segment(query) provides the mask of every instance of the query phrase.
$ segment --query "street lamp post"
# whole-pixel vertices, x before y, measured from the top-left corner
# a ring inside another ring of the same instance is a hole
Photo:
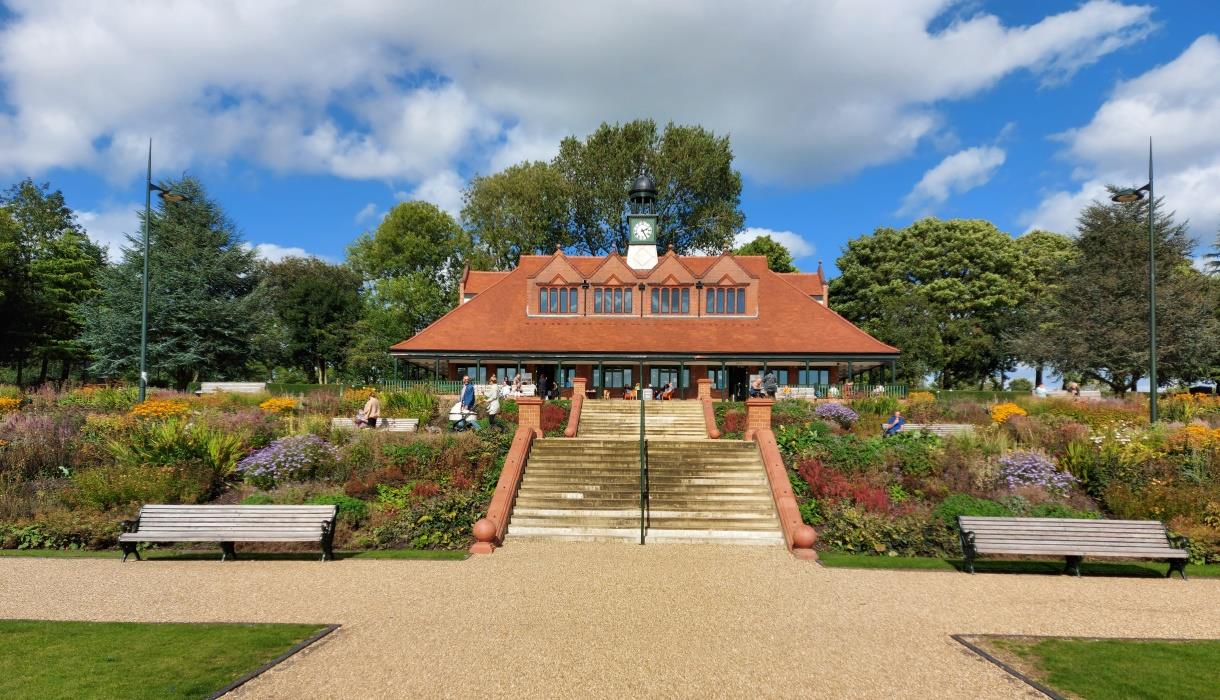
[[[1148,223],[1149,239],[1149,362],[1149,395],[1150,399],[1149,416],[1151,424],[1158,421],[1158,389],[1157,366],[1156,317],[1155,233],[1154,215],[1155,207],[1153,172],[1153,157],[1151,137],[1149,141],[1148,183],[1141,188],[1123,190],[1114,194],[1111,199],[1115,202],[1128,203],[1140,201],[1146,192],[1149,199]]]
[[[163,201],[178,202],[191,199],[188,196],[159,187],[151,182],[152,140],[150,139],[148,155],[146,183],[146,206],[143,233],[143,261],[140,360],[139,401],[145,401],[148,381],[147,368],[146,364],[149,286],[149,256],[150,244],[149,235],[151,216],[151,194],[156,190]]]

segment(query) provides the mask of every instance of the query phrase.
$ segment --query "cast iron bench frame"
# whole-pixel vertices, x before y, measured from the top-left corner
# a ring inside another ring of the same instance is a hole
[[[236,558],[234,542],[319,542],[323,551],[322,561],[333,560],[333,543],[337,507],[333,505],[144,505],[137,520],[125,520],[121,522],[122,533],[119,538],[124,563],[131,554],[142,560],[136,544],[140,542],[218,542],[222,549],[222,561]]]
[[[1080,576],[1080,564],[1085,556],[1107,558],[1164,559],[1170,564],[1166,577],[1177,571],[1184,581],[1188,554],[1185,550],[1174,548],[1162,523],[1154,521],[958,516],[959,532],[966,568],[969,573],[974,574],[974,559],[981,554],[1036,555],[1064,556],[1066,564],[1065,572]]]

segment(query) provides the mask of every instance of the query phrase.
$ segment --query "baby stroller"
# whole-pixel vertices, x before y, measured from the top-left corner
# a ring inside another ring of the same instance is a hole
[[[468,430],[478,430],[479,427],[476,421],[477,416],[474,412],[467,410],[458,402],[451,407],[449,414],[449,419],[453,424],[451,429],[455,432],[462,432]]]

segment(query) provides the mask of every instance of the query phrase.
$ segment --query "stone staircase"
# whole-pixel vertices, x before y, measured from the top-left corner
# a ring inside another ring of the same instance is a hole
[[[756,446],[748,442],[653,436],[649,427],[649,514],[645,542],[704,542],[781,545],[784,541],[767,479]],[[582,415],[581,437],[573,439],[540,439],[534,442],[507,530],[510,539],[531,538],[640,542],[640,480],[638,432],[634,439],[622,437],[622,427],[617,438],[585,437],[585,422]],[[636,402],[621,402],[638,409]],[[700,410],[698,403],[685,402]]]
[[[646,401],[646,435],[649,440],[674,438],[679,439],[704,439],[707,435],[702,406],[698,401]],[[583,402],[578,434],[582,438],[638,438],[640,402],[620,400],[592,400]]]

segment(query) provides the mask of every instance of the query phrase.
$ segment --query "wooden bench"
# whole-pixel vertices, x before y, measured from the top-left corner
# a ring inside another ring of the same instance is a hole
[[[1064,556],[1066,560],[1066,571],[1080,576],[1079,566],[1084,557],[1158,559],[1168,560],[1170,566],[1167,578],[1176,570],[1185,580],[1186,551],[1172,547],[1163,523],[1155,521],[1103,520],[1043,518],[1011,518],[959,516],[960,537],[967,570],[974,574],[973,562],[976,556],[985,554],[1032,555]]]
[[[415,418],[379,418],[377,424],[376,430],[384,430],[390,432],[415,432],[418,428],[419,420]],[[354,420],[350,418],[332,418],[332,425],[334,428],[355,430],[356,426]]]
[[[235,558],[234,542],[319,542],[323,552],[323,561],[334,558],[332,548],[337,508],[333,505],[146,505],[141,508],[138,519],[123,521],[119,540],[124,562],[131,553],[141,560],[136,544],[140,542],[218,542],[222,549],[222,561]]]
[[[927,424],[913,423],[907,422],[899,432],[926,432],[940,436],[949,436],[963,434],[967,434],[973,431],[974,426],[969,424]]]
[[[258,393],[266,391],[266,383],[258,382],[202,382],[198,393],[203,394],[207,394],[220,392],[241,393]]]
[[[1048,391],[1047,398],[1072,399],[1077,398],[1081,400],[1102,400],[1101,390],[1081,390],[1078,397],[1063,389]]]

